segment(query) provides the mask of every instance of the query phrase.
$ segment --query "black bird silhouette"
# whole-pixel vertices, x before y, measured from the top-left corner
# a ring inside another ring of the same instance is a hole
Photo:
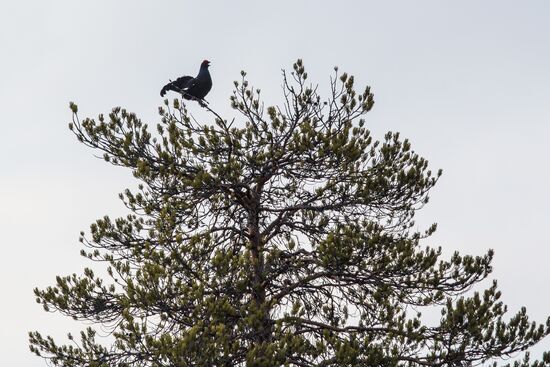
[[[199,72],[196,77],[187,76],[183,76],[165,85],[160,91],[160,95],[163,96],[169,91],[174,91],[182,94],[182,97],[188,100],[197,100],[201,103],[212,87],[212,80],[208,68],[210,64],[209,60],[204,60],[201,64]]]

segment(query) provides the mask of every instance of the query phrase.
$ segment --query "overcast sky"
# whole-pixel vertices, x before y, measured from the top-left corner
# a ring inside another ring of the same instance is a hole
[[[210,59],[214,86],[207,99],[213,108],[230,118],[228,98],[241,69],[246,69],[253,85],[261,88],[270,104],[280,100],[280,68],[289,68],[298,57],[303,59],[311,79],[325,86],[335,64],[354,75],[358,86],[371,85],[377,102],[366,123],[378,139],[388,130],[399,131],[411,140],[414,149],[429,160],[433,169],[443,168],[444,175],[432,193],[430,203],[419,215],[419,227],[438,221],[438,232],[425,244],[443,247],[447,255],[455,250],[479,256],[492,247],[496,253],[493,276],[498,279],[504,300],[514,312],[524,304],[535,319],[542,322],[550,314],[549,269],[550,179],[549,165],[550,125],[550,2],[546,1],[269,1],[16,1],[0,2],[0,223],[2,254],[0,258],[0,366],[44,366],[44,362],[28,352],[27,331],[36,330],[59,337],[79,327],[58,314],[46,314],[34,301],[32,289],[55,283],[55,276],[81,272],[85,262],[79,257],[78,233],[98,217],[126,213],[116,196],[126,187],[136,186],[130,172],[95,159],[92,151],[78,143],[66,127],[70,119],[69,100],[78,103],[82,117],[92,117],[121,105],[154,125],[157,121],[157,108],[162,102],[158,91],[168,79],[187,74],[195,75],[202,59]],[[535,350],[550,349],[550,337]]]

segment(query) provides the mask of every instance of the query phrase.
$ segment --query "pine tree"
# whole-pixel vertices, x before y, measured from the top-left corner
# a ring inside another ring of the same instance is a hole
[[[72,103],[73,121],[69,126],[81,143],[103,152],[105,161],[130,169],[139,182],[139,189],[119,195],[131,214],[114,220],[106,216],[91,224],[89,236],[81,232],[82,256],[105,264],[110,279],[106,282],[87,267],[81,276],[57,277],[55,286],[34,292],[44,309],[94,324],[63,345],[37,332],[30,332],[30,349],[56,366],[247,366],[251,367],[300,366],[467,366],[490,363],[502,357],[516,356],[550,333],[550,317],[544,326],[529,321],[525,308],[510,317],[494,282],[488,289],[474,293],[473,286],[490,276],[493,251],[481,256],[463,256],[456,252],[449,260],[442,259],[441,250],[424,246],[421,241],[434,232],[435,225],[422,232],[414,229],[414,214],[428,202],[428,194],[442,173],[429,171],[428,162],[413,151],[410,142],[389,131],[380,142],[373,139],[363,120],[375,103],[369,87],[356,93],[353,76],[337,71],[330,80],[329,99],[322,99],[316,86],[310,84],[301,59],[296,62],[291,73],[283,72],[283,105],[264,107],[260,91],[249,86],[244,71],[229,101],[239,117],[230,122],[208,107],[214,124],[199,123],[178,98],[158,109],[162,120],[154,132],[132,113],[117,107],[107,116],[79,121],[77,106]],[[514,366],[550,366],[550,357],[545,353],[542,362],[530,362],[528,355]],[[440,311],[440,322],[430,326],[420,312]],[[98,327],[112,331],[108,346],[97,335]]]

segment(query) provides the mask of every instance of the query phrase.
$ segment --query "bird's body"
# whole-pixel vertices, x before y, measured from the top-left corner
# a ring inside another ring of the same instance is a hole
[[[196,77],[186,76],[181,77],[165,85],[161,90],[160,95],[163,96],[170,90],[181,93],[183,98],[190,100],[198,100],[200,103],[212,88],[212,80],[208,68],[211,62],[204,60],[201,64],[199,72]]]

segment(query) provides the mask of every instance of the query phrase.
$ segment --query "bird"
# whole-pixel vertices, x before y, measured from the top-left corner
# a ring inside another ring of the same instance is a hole
[[[182,97],[188,100],[197,100],[201,105],[204,98],[212,88],[212,80],[208,68],[210,65],[210,61],[205,60],[201,63],[198,75],[195,77],[187,76],[183,76],[173,81],[171,81],[162,88],[160,92],[162,98],[169,90],[174,91],[182,94]]]

